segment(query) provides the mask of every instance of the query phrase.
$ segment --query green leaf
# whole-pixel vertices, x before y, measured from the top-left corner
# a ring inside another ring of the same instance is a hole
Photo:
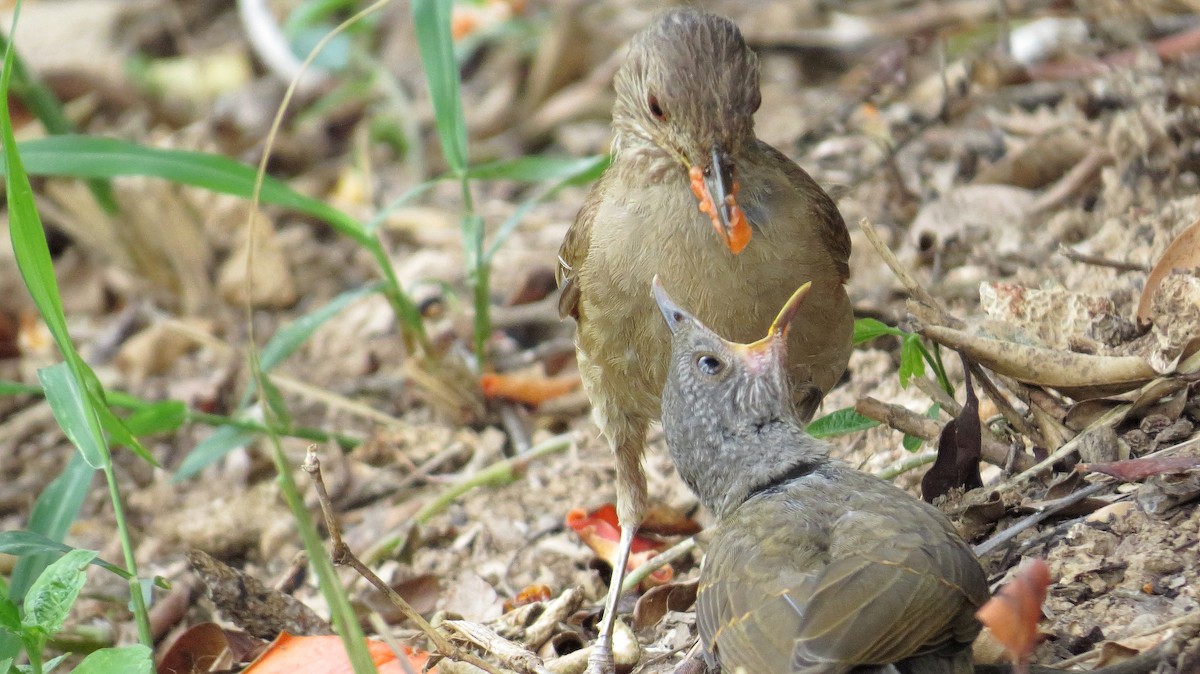
[[[467,138],[466,125],[462,107],[458,66],[455,56],[450,24],[452,4],[450,0],[413,0],[412,13],[418,46],[429,87],[435,115],[436,126],[446,162],[456,174],[464,171],[468,163]]]
[[[256,169],[223,156],[198,152],[147,147],[119,139],[76,135],[62,135],[26,141],[18,145],[28,173],[33,175],[87,178],[108,178],[132,175],[154,177],[245,198],[252,196],[256,175]],[[260,199],[265,203],[283,206],[325,220],[342,233],[360,241],[366,238],[365,230],[355,219],[319,200],[301,195],[280,181],[264,176]],[[14,163],[6,150],[7,165]]]
[[[125,425],[122,419],[118,417],[102,402],[97,402],[95,408],[101,420],[101,424],[114,443],[128,448],[145,461],[155,467],[161,467],[149,452]]]
[[[217,461],[226,454],[249,443],[254,437],[254,433],[229,426],[217,429],[207,438],[192,449],[182,463],[176,472],[173,479],[177,483],[191,478],[210,465]]]
[[[923,377],[925,373],[925,365],[919,336],[912,334],[907,334],[902,343],[898,373],[899,381],[902,388],[906,388],[913,377]]]
[[[923,443],[922,438],[913,435],[905,434],[902,440],[902,447],[909,452],[914,452],[918,450]]]
[[[14,602],[4,596],[0,596],[0,628],[6,629],[15,634],[20,632],[21,628],[21,623],[20,614],[18,608]]]
[[[56,669],[59,665],[63,663],[70,654],[68,653],[64,653],[45,662],[42,667],[43,674],[48,674]]]
[[[96,470],[108,464],[108,449],[89,423],[89,418],[99,427],[96,411],[89,403],[88,396],[66,362],[38,370],[38,377],[55,419],[69,440],[77,447],[87,463]]]
[[[74,522],[89,491],[95,470],[86,463],[81,454],[75,452],[63,472],[50,483],[36,499],[27,524],[28,532],[0,532],[0,539],[30,535],[38,536],[48,542],[62,547],[62,551],[69,549],[61,544],[70,526]],[[45,552],[35,553],[14,553],[20,556],[12,575],[8,596],[15,600],[21,600],[32,583],[58,554],[51,555]]]
[[[37,630],[46,635],[51,635],[60,631],[86,579],[86,568],[98,553],[88,550],[74,549],[46,568],[30,589],[24,604],[25,614],[22,621],[23,626],[30,630]]]
[[[861,318],[855,320],[853,332],[853,343],[857,345],[885,335],[903,336],[909,334],[899,329],[885,324],[873,318]]]
[[[125,426],[134,436],[144,436],[177,431],[187,419],[188,410],[183,402],[175,400],[166,400],[137,407],[124,421]]]
[[[47,554],[55,558],[77,549],[34,532],[21,530],[0,532],[0,553],[8,554],[24,558],[30,555]],[[97,557],[90,563],[107,570],[127,580],[131,578],[131,574],[123,569]],[[10,597],[16,597],[14,592]]]
[[[380,289],[381,284],[373,284],[344,292],[335,297],[323,306],[295,320],[275,333],[263,348],[259,357],[261,369],[265,372],[270,371],[285,360],[310,337],[322,325],[356,300]]]
[[[124,674],[153,674],[154,668],[150,649],[142,644],[128,646],[100,649],[90,654],[73,670],[73,674],[111,674],[117,672]]]
[[[824,438],[862,431],[878,426],[880,422],[860,414],[852,407],[847,407],[818,418],[809,423],[806,430],[810,435],[816,438]]]

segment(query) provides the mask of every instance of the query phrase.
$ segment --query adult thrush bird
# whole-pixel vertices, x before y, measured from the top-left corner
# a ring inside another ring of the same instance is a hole
[[[970,674],[973,670],[970,647],[981,628],[973,614],[989,597],[986,577],[975,555],[938,510],[885,482],[829,457],[823,444],[806,434],[789,404],[787,332],[809,287],[803,287],[787,302],[764,338],[749,344],[726,341],[672,301],[656,279],[652,293],[673,336],[669,371],[662,397],[662,420],[670,452],[681,477],[718,519],[699,580],[697,623],[704,646],[726,672],[844,674]]]
[[[778,307],[802,281],[812,280],[815,292],[793,334],[787,370],[799,418],[809,420],[824,393],[838,381],[848,361],[853,318],[845,288],[851,244],[842,218],[832,200],[799,166],[754,136],[753,115],[760,105],[757,59],[732,21],[711,14],[684,9],[665,12],[632,41],[626,61],[615,77],[613,162],[588,195],[559,252],[560,315],[578,320],[577,349],[580,370],[596,421],[616,454],[618,513],[623,532],[590,672],[610,671],[612,625],[629,547],[646,508],[646,485],[641,463],[648,425],[659,417],[661,392],[667,368],[669,337],[645,288],[658,273],[698,315],[722,334],[748,341],[764,332]]]

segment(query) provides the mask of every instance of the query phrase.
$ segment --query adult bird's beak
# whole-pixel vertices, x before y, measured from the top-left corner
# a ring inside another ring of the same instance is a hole
[[[801,305],[811,288],[811,282],[806,282],[795,291],[782,308],[772,324],[766,336],[750,344],[731,344],[734,353],[751,367],[766,367],[774,360],[783,361],[786,357],[786,348],[788,331]]]
[[[697,165],[692,165],[689,169],[692,190],[699,201],[699,209],[710,216],[714,228],[727,248],[736,256],[744,249],[751,237],[751,230],[743,211],[736,201],[739,184],[735,177],[735,168],[732,160],[719,145],[714,144],[711,149],[710,165],[707,171]]]

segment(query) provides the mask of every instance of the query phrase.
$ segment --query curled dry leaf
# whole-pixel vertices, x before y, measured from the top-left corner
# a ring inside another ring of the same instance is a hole
[[[597,556],[611,565],[614,563],[621,531],[617,518],[615,506],[609,502],[590,512],[576,508],[566,514],[566,523]],[[635,535],[626,567],[629,572],[657,554],[664,546],[661,542]],[[673,577],[673,570],[669,565],[656,570],[642,582],[643,589],[668,583]]]
[[[1097,356],[1037,347],[975,335],[951,328],[929,325],[918,328],[920,334],[942,345],[965,354],[971,359],[998,373],[1027,383],[1054,388],[1074,397],[1084,398],[1129,390],[1146,383],[1157,374],[1144,359],[1134,356]]]
[[[1183,456],[1173,457],[1149,457],[1102,463],[1082,463],[1076,465],[1075,470],[1082,473],[1087,472],[1096,472],[1111,476],[1123,481],[1132,482],[1163,474],[1182,472],[1200,467],[1200,457]]]
[[[1174,270],[1191,270],[1200,267],[1200,220],[1197,220],[1178,234],[1154,266],[1147,278],[1138,305],[1136,314],[1139,324],[1149,324],[1152,319],[1152,302],[1155,294],[1164,278]]]
[[[555,378],[527,375],[485,374],[480,377],[480,383],[485,399],[502,399],[533,406],[564,395],[579,387],[581,380],[577,374],[568,375]]]
[[[1025,662],[1039,641],[1038,623],[1049,582],[1049,568],[1042,559],[1034,559],[1025,564],[1004,587],[977,611],[976,616],[991,632],[994,637],[1004,646],[1015,666]]]

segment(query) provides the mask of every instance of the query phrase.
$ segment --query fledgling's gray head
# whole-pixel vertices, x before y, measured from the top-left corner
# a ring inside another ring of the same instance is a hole
[[[807,283],[793,294],[771,326],[767,336],[749,345],[726,341],[670,299],[656,275],[652,292],[672,335],[672,351],[662,399],[662,421],[670,453],[681,476],[706,505],[720,517],[734,510],[757,488],[801,462],[824,456],[823,447],[805,433],[794,415],[787,373],[787,330],[811,285]]]

